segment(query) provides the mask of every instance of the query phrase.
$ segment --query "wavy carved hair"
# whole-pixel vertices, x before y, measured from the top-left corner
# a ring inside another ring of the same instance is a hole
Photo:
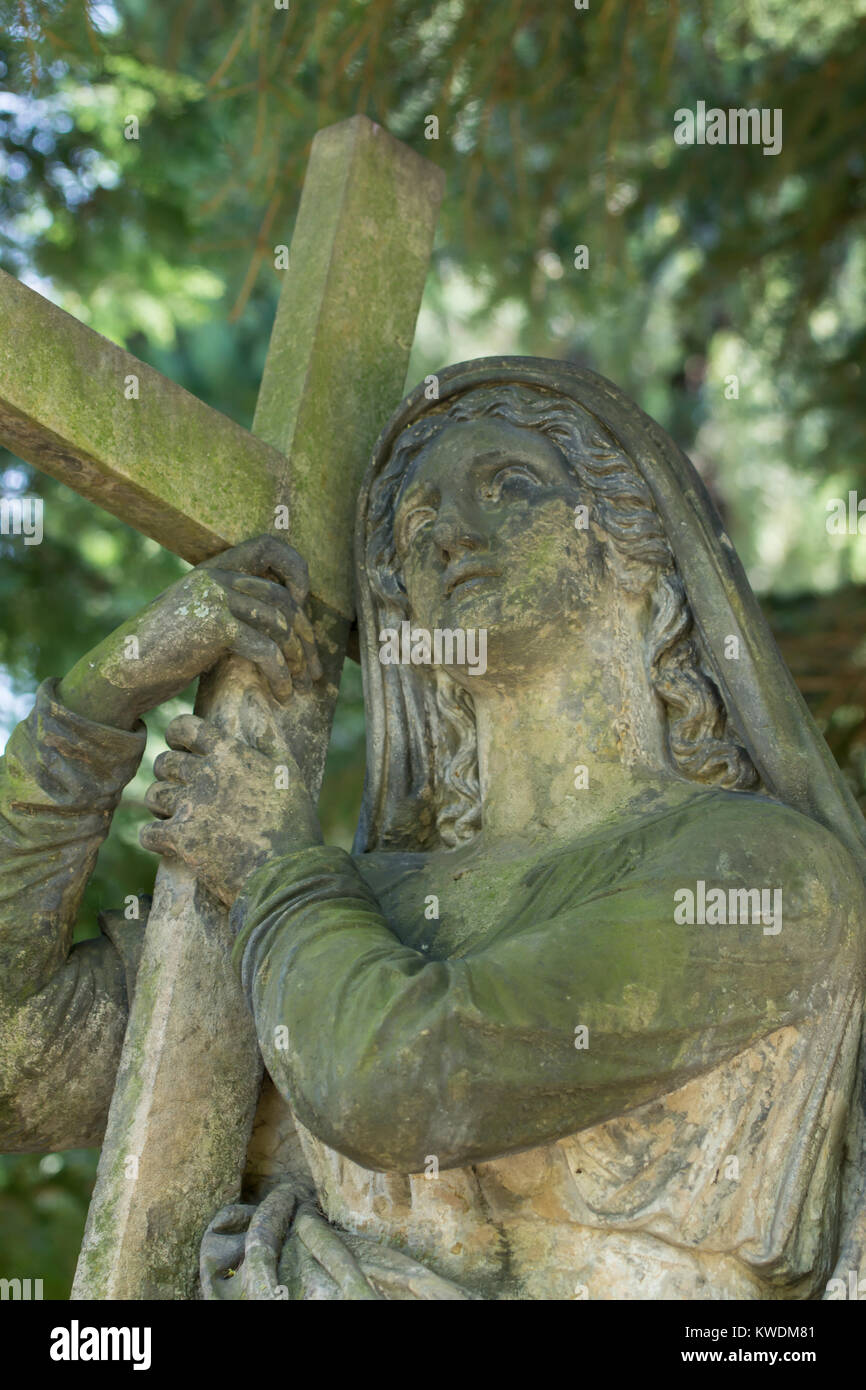
[[[441,407],[432,406],[423,419],[403,430],[371,492],[367,523],[366,565],[376,603],[378,630],[410,617],[408,599],[394,548],[393,523],[400,487],[417,454],[451,423],[491,416],[546,435],[559,447],[589,509],[589,515],[604,546],[605,559],[617,582],[633,594],[645,594],[651,602],[646,637],[646,670],[665,717],[667,751],[673,770],[696,782],[737,790],[753,789],[759,781],[754,765],[731,727],[721,694],[705,666],[686,593],[651,494],[638,469],[602,423],[586,409],[566,397],[521,384],[474,388]],[[471,694],[439,668],[424,680],[424,707],[433,740],[433,816],[428,802],[415,806],[417,839],[424,842],[421,824],[427,824],[427,840],[455,847],[472,839],[482,824],[474,707]],[[406,806],[400,820],[413,818],[413,807]]]

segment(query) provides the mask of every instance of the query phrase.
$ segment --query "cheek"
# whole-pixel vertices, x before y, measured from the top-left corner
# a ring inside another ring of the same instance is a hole
[[[554,499],[541,506],[530,509],[521,517],[514,515],[509,521],[507,537],[503,537],[509,556],[507,590],[512,604],[532,612],[583,608],[597,587],[600,560],[597,543],[589,531],[575,529],[574,503],[569,499]]]
[[[498,528],[498,541],[515,557],[530,557],[543,552],[553,564],[563,563],[570,558],[575,565],[587,551],[587,531],[576,531],[574,523],[574,505],[567,499],[556,497],[538,503],[513,506],[503,513]]]

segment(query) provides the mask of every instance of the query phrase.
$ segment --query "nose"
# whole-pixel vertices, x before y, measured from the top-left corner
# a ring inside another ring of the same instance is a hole
[[[483,538],[479,531],[464,514],[450,507],[447,512],[441,512],[432,528],[431,534],[445,567],[464,553],[480,549],[484,543]]]

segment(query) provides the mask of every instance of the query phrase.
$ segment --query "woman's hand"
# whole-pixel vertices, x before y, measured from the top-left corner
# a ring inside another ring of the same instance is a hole
[[[75,665],[57,690],[61,700],[73,710],[99,722],[132,729],[143,713],[179,693],[194,679],[230,652],[249,659],[263,674],[277,700],[283,702],[291,695],[294,680],[303,686],[322,675],[312,627],[306,608],[309,586],[306,563],[287,542],[265,534],[234,547],[194,568]]]
[[[266,861],[322,840],[317,815],[296,765],[286,753],[278,764],[240,740],[221,733],[212,723],[192,715],[182,715],[171,722],[165,735],[171,751],[160,754],[153,765],[156,781],[146,793],[146,804],[160,819],[141,828],[140,841],[145,849],[185,862],[224,903],[231,906],[247,876]]]

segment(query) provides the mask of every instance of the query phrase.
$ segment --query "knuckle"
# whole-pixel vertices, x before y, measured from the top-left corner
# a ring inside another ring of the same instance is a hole
[[[188,585],[193,603],[193,611],[197,617],[211,616],[211,608],[223,609],[225,599],[225,584],[221,572],[210,569],[194,569],[187,578]]]
[[[301,582],[308,584],[309,571],[307,562],[297,549],[285,539],[271,535],[265,535],[263,539],[266,554],[284,563],[288,560],[291,564],[293,575]]]
[[[178,743],[187,748],[191,747],[198,735],[203,721],[196,716],[189,714],[183,714],[175,718],[168,727],[166,731],[166,740],[171,743]],[[169,762],[169,767],[173,766]]]

